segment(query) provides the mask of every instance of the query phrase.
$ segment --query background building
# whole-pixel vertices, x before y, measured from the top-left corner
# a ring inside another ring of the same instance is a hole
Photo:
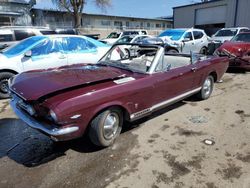
[[[205,30],[210,35],[214,33],[219,29],[225,27],[238,27],[242,26],[250,27],[250,0],[213,0],[202,3],[197,3],[184,6],[175,7],[173,8],[174,22],[174,28],[191,27],[201,28]]]
[[[137,29],[143,29],[148,30],[149,33],[156,35],[166,29],[172,28],[172,24],[173,20],[170,18],[139,18],[133,17],[117,16],[97,14],[87,14],[83,13],[81,21],[81,29],[83,33],[88,33],[92,34],[97,33],[103,37],[107,36],[110,32],[115,30],[120,31],[120,30]],[[32,19],[33,25],[38,26],[48,26],[52,28],[71,28],[73,25],[73,20],[70,14],[67,12],[52,10],[36,9],[32,9]]]
[[[31,7],[35,4],[35,0],[26,1],[24,0],[2,0],[0,3],[0,26],[4,26],[21,25],[31,25],[31,21],[30,12]]]

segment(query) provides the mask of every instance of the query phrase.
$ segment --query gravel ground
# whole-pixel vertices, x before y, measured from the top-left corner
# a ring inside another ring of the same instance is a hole
[[[250,73],[227,73],[223,78],[223,83],[216,84],[213,94],[208,100],[198,101],[192,97],[155,113],[139,122],[126,125],[125,130],[112,147],[103,149],[92,145],[87,138],[78,139],[70,142],[54,143],[47,137],[27,126],[14,115],[10,108],[7,100],[0,100],[0,187],[39,188],[46,187],[132,187],[155,188],[159,187],[228,188],[250,188],[250,182]]]

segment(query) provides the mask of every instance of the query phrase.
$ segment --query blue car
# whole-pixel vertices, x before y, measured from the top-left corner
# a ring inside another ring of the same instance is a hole
[[[84,36],[62,35],[48,35],[46,36],[34,36],[23,40],[17,44],[8,48],[4,50],[0,53],[0,98],[4,98],[8,97],[8,93],[7,82],[9,78],[16,74],[26,71],[38,69],[45,69],[58,67],[67,65],[83,63],[96,63],[111,47],[96,40]]]

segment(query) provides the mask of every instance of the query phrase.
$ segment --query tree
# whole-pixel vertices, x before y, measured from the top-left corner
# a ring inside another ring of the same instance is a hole
[[[74,20],[74,26],[75,28],[79,28],[81,25],[81,20],[82,14],[84,7],[88,0],[52,0],[52,1],[59,9],[63,10],[67,10],[72,16]],[[107,9],[106,8],[111,6],[111,1],[113,0],[94,0],[96,6],[102,9],[103,10]]]

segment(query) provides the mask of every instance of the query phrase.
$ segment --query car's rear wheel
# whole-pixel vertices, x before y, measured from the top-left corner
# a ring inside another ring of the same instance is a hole
[[[198,97],[202,100],[208,99],[210,96],[213,90],[214,83],[214,79],[213,76],[209,75],[205,80],[199,93],[198,92]]]
[[[123,122],[123,116],[122,112],[119,108],[115,107],[111,107],[97,115],[92,121],[90,125],[89,136],[91,141],[96,145],[104,147],[111,146],[114,141],[120,134],[122,128]]]
[[[9,97],[8,90],[8,81],[12,76],[13,78],[14,74],[9,72],[3,72],[1,73],[0,74],[0,99],[4,99]]]

